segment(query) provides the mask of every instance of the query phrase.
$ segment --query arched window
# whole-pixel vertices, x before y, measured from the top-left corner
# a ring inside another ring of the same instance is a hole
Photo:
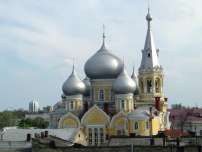
[[[69,108],[70,110],[74,110],[74,102],[72,101],[70,101]]]
[[[104,132],[103,128],[100,128],[100,143],[103,144],[104,142]]]
[[[89,145],[93,144],[92,143],[92,129],[90,128],[88,129],[89,139]]]
[[[99,91],[99,101],[104,101],[104,91],[105,90],[101,89]]]
[[[160,79],[158,77],[155,81],[155,87],[156,93],[160,93]]]
[[[113,90],[111,88],[110,92],[111,102],[113,99]]]
[[[97,128],[92,127],[94,128],[88,128],[88,141],[89,145],[93,145],[97,146],[101,144],[105,143],[105,137],[104,128],[103,128],[99,126],[95,127]]]
[[[94,128],[94,135],[95,145],[98,145],[98,128]]]
[[[144,84],[142,79],[140,82],[141,93],[145,92],[144,91]]]
[[[146,121],[146,129],[149,129],[149,121]]]
[[[135,130],[137,130],[139,126],[138,127],[138,122],[135,122],[134,127]]]
[[[124,110],[125,106],[125,102],[122,98],[120,101],[120,110]]]
[[[152,82],[149,78],[149,80],[147,80],[147,91],[148,93],[152,93]]]

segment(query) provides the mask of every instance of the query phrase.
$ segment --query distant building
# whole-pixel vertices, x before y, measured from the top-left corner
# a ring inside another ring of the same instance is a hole
[[[49,112],[50,113],[53,111],[52,106],[47,106],[42,108],[44,109],[42,110],[39,109],[39,105],[37,101],[33,101],[29,103],[29,113],[25,115],[25,118],[33,119],[37,118],[41,118],[44,119],[44,120],[49,122],[50,120],[50,116]]]
[[[47,107],[43,107],[43,112],[46,113],[52,112],[53,110],[52,106],[45,106]]]
[[[31,119],[41,118],[44,119],[44,120],[49,122],[50,121],[50,117],[49,113],[28,113],[30,114],[25,114],[25,118],[28,119],[26,118]]]
[[[171,127],[172,129],[176,129],[193,133],[196,133],[196,135],[202,135],[202,109],[200,108],[183,108],[179,109],[170,109],[170,115]]]
[[[35,113],[39,111],[39,103],[35,100],[34,100],[30,102],[29,105],[29,112],[31,113]]]
[[[9,141],[11,145],[16,146],[17,146],[21,143],[25,143],[25,141],[27,140],[27,136],[29,133],[31,138],[36,138],[37,133],[40,136],[45,135],[45,131],[47,131],[49,136],[55,137],[59,140],[69,141],[69,146],[73,145],[75,143],[83,145],[87,145],[87,142],[83,132],[78,129],[74,128],[56,129],[36,129],[32,128],[24,129],[20,129],[13,127],[6,127],[5,129],[4,127],[2,133],[0,130],[0,134],[2,134],[2,138],[1,141],[5,142],[2,145],[0,141],[0,152],[3,145],[5,148],[6,144],[6,141]],[[25,144],[24,146],[26,146]]]

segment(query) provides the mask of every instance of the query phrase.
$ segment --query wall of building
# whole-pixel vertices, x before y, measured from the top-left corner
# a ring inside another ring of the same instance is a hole
[[[94,151],[99,152],[146,152],[150,151],[155,152],[202,152],[202,148],[197,146],[191,146],[181,147],[179,148],[170,146],[170,147],[152,146],[116,146],[112,147],[91,147],[73,148],[74,147],[62,148],[52,149],[47,147],[45,148],[36,148],[34,147],[32,151],[35,152],[42,152],[46,151],[51,152],[96,152]]]
[[[31,142],[21,141],[0,141],[0,152],[2,148],[3,149],[12,149],[27,148],[31,148]]]
[[[50,121],[50,117],[49,113],[35,113],[31,114],[27,114],[26,113],[25,118],[34,119],[38,117],[45,119],[44,120],[49,122]]]

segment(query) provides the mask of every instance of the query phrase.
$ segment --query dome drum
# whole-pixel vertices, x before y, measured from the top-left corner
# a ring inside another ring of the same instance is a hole
[[[87,77],[83,80],[83,84],[84,83],[86,88],[84,94],[84,96],[90,96],[91,87],[91,83],[88,77]]]

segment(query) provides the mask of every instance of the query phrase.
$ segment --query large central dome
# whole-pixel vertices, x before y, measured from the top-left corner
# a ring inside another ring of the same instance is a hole
[[[104,41],[104,36],[103,39],[103,43],[100,49],[89,59],[87,61],[85,64],[85,65],[84,69],[87,76],[92,79],[112,79],[117,78],[117,77],[121,72],[123,68],[123,62],[116,56],[111,53],[106,49]]]

